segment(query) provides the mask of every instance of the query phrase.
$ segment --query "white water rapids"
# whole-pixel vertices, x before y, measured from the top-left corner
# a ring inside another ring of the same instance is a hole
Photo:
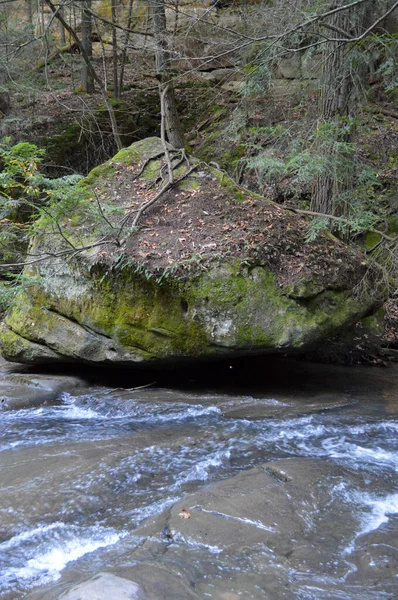
[[[230,477],[256,465],[279,459],[311,457],[343,468],[350,478],[326,482],[331,505],[337,499],[356,524],[352,536],[340,544],[339,554],[324,559],[336,562],[336,576],[323,575],[322,565],[312,566],[310,575],[291,570],[296,587],[292,597],[307,599],[374,599],[398,597],[398,576],[392,572],[385,580],[379,575],[388,555],[380,552],[365,564],[355,562],[355,554],[364,542],[381,548],[389,546],[389,557],[398,555],[398,401],[375,396],[373,391],[345,407],[303,414],[289,414],[289,402],[266,394],[239,393],[184,391],[156,388],[132,392],[128,396],[99,387],[77,396],[64,393],[57,402],[18,410],[4,410],[0,415],[0,599],[17,600],[56,582],[79,580],[110,565],[126,565],[127,556],[141,543],[134,531],[146,518],[160,513],[184,496],[210,483]],[[253,421],[225,417],[225,408],[231,405],[243,407],[260,398],[263,405],[279,411],[269,417]],[[303,506],[301,514],[308,531],[313,525],[315,506]],[[222,550],[209,544],[208,550],[215,566],[220,559],[220,573],[224,567]],[[193,552],[195,543],[181,536],[175,540]],[[267,529],[260,521],[246,519],[248,526]],[[229,521],[237,518],[220,509],[217,514]],[[279,562],[269,549],[263,548],[268,560]],[[248,595],[242,590],[242,597],[256,598],[255,591]]]

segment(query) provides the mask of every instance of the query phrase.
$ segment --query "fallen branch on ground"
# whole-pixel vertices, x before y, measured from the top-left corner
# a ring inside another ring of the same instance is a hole
[[[155,381],[141,386],[140,386],[129,388],[115,388],[108,393],[112,393],[116,391],[121,391],[122,394],[128,392],[134,391],[142,389],[147,388],[156,384],[157,382]]]

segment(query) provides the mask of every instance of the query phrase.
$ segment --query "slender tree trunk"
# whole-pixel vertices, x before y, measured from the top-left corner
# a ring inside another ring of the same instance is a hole
[[[349,211],[349,206],[347,198],[354,179],[353,162],[350,156],[339,148],[339,142],[349,143],[352,138],[352,128],[347,127],[347,118],[355,115],[358,106],[360,70],[354,66],[352,58],[352,48],[349,41],[345,42],[329,42],[325,44],[324,52],[323,77],[320,104],[320,117],[319,124],[329,125],[329,132],[328,139],[320,139],[319,152],[324,159],[325,171],[317,177],[314,183],[311,201],[311,211],[334,215],[347,215]],[[327,23],[336,29],[345,32],[350,36],[355,36],[361,31],[366,19],[368,8],[366,5],[342,11],[333,15]],[[331,8],[336,8],[345,4],[346,0],[335,0]]]
[[[77,45],[81,52],[87,68],[93,81],[97,83],[100,89],[106,107],[108,111],[112,129],[112,131],[116,145],[119,151],[123,147],[118,129],[115,113],[107,95],[106,89],[103,84],[100,78],[95,71],[91,61],[82,43],[79,39],[75,31],[65,20],[59,13],[51,0],[44,0],[49,7],[55,17],[62,22],[63,26]]]
[[[160,93],[164,100],[164,110],[165,126],[169,143],[175,148],[183,148],[185,144],[184,136],[180,120],[177,109],[173,84],[172,84],[169,70],[170,64],[170,54],[168,44],[168,35],[166,27],[166,21],[165,6],[163,0],[151,0],[154,38],[156,47],[155,51],[156,69],[156,73],[159,83]]]
[[[90,12],[91,8],[91,0],[82,0],[82,39],[81,43],[86,55],[91,63],[92,59],[92,17]],[[82,89],[87,93],[93,93],[95,89],[94,86],[94,79],[92,71],[87,63],[85,61],[82,72],[82,82],[81,80]]]
[[[125,37],[122,51],[121,60],[120,74],[119,79],[119,83],[118,98],[121,98],[123,89],[125,66],[127,58],[127,50],[129,42],[130,36],[130,31],[132,20],[133,0],[129,0],[128,12],[127,25],[127,29],[125,33]]]
[[[113,28],[112,29],[112,34],[113,56],[113,84],[114,94],[115,98],[119,98],[118,68],[118,60],[117,37],[117,28],[116,30],[117,17],[116,4],[117,0],[111,0],[111,11]]]
[[[44,35],[46,30],[46,24],[44,8],[44,2],[43,0],[41,1],[40,22],[40,31],[41,35]]]
[[[26,0],[27,9],[28,21],[29,30],[31,35],[33,36],[34,34],[33,12],[32,0]]]
[[[65,46],[66,44],[66,38],[65,29],[60,21],[58,23],[59,25],[60,46]],[[64,8],[59,7],[59,10],[65,19],[65,13]],[[60,5],[64,5],[64,0],[60,0]]]

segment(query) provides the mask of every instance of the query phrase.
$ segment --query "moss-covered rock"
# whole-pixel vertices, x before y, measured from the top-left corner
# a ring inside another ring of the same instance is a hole
[[[25,269],[26,287],[20,293],[6,316],[0,335],[0,349],[6,359],[30,363],[62,360],[121,366],[164,363],[170,361],[283,351],[292,352],[303,351],[360,319],[375,307],[377,295],[363,292],[360,297],[355,295],[347,282],[347,270],[342,263],[327,282],[322,284],[311,274],[312,253],[305,257],[300,253],[300,277],[283,286],[283,274],[264,262],[248,260],[243,251],[238,255],[220,255],[203,270],[181,277],[156,277],[129,261],[121,270],[116,268],[110,254],[104,258],[104,245],[92,246],[92,242],[103,235],[100,225],[90,221],[90,227],[77,232],[71,224],[71,213],[64,216],[62,239],[52,224],[39,224],[31,249],[38,255],[48,253],[48,257]],[[158,160],[160,140],[151,137],[121,151],[114,158],[92,172],[79,186],[88,189],[112,178],[119,164],[137,166],[152,156]],[[213,169],[198,172],[197,188],[192,194],[196,199],[207,179],[229,198],[227,205],[242,205],[242,192]],[[66,244],[66,238],[77,246],[85,243],[85,251],[54,259],[61,243]],[[288,231],[302,226],[301,222],[292,214],[288,219]],[[82,213],[88,213],[87,196],[82,194]],[[325,248],[330,253],[334,248],[326,237]],[[266,202],[253,194],[253,202]],[[277,218],[279,209],[270,205]],[[147,167],[150,174],[154,170],[153,163]],[[176,188],[175,195],[181,194],[181,188]],[[171,227],[179,227],[174,220]]]
[[[82,272],[79,280],[71,273],[47,270],[45,280],[39,285],[35,282],[29,289],[21,293],[14,308],[6,318],[0,340],[3,355],[9,360],[34,362],[56,357],[93,363],[126,364],[189,358],[303,349],[316,342],[363,315],[368,308],[344,292],[322,292],[315,303],[300,303],[284,294],[278,287],[274,274],[260,267],[240,270],[239,265],[226,263],[191,281],[161,285],[146,281],[142,275],[131,273],[120,278],[111,275],[91,276]]]

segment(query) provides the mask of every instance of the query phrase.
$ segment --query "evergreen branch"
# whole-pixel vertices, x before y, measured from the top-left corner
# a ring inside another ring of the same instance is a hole
[[[294,213],[300,214],[323,218],[343,223],[349,226],[352,223],[349,219],[342,217],[314,211],[308,210],[304,210],[293,208],[284,209]],[[367,227],[363,229],[365,230],[377,234],[389,241],[398,242],[398,236],[390,236],[379,230],[375,229],[371,227]]]

